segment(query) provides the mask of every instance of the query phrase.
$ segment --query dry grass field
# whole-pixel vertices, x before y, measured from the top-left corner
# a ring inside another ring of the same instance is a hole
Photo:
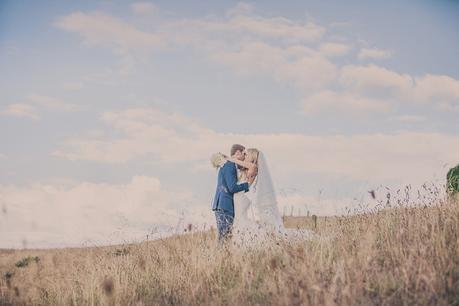
[[[224,250],[216,248],[215,232],[195,233],[136,244],[74,249],[0,251],[0,305],[7,305],[382,305],[459,305],[459,205],[440,203],[435,205],[415,208],[402,207],[345,217],[319,218],[315,228],[310,218],[285,217],[284,222],[291,227],[310,227],[323,238],[316,240],[285,241],[274,238],[261,249],[250,250],[233,247]]]

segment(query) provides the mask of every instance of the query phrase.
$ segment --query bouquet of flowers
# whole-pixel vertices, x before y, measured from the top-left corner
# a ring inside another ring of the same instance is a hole
[[[219,168],[223,166],[226,162],[228,157],[220,152],[213,154],[210,159],[211,163],[214,168]]]

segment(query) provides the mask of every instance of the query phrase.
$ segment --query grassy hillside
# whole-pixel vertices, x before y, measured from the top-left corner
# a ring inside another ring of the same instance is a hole
[[[319,218],[315,231],[324,239],[312,241],[282,241],[274,239],[261,250],[243,250],[233,247],[222,251],[215,247],[215,233],[198,233],[132,245],[72,249],[4,251],[0,255],[0,304],[83,305],[144,305],[167,304],[191,305],[202,304],[317,305],[372,305],[376,304],[397,305],[459,305],[459,204],[441,204],[423,208],[396,208],[375,213],[362,214],[349,217]],[[283,221],[288,225],[313,227],[312,219],[287,218]]]

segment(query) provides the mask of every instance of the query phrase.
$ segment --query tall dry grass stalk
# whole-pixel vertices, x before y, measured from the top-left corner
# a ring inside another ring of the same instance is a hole
[[[378,212],[318,220],[317,233],[325,239],[310,241],[274,241],[260,249],[246,250],[233,247],[224,250],[216,248],[215,233],[198,233],[132,245],[71,249],[3,251],[0,258],[0,304],[57,305],[244,305],[250,304],[269,305],[437,305],[459,305],[459,205],[455,203],[442,204],[421,208],[398,207]],[[39,256],[39,261],[31,261],[26,267],[16,267],[15,263],[28,256]]]

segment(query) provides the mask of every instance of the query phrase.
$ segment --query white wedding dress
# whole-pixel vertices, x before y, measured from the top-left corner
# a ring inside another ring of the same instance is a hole
[[[314,234],[310,231],[306,230],[288,229],[285,228],[279,211],[274,187],[266,160],[262,152],[259,152],[258,159],[258,173],[254,182],[247,193],[241,192],[234,194],[234,201],[235,217],[233,227],[233,241],[236,245],[248,247],[266,245],[267,242],[277,241],[278,239],[289,238],[312,238]],[[237,183],[242,183],[242,180]]]

